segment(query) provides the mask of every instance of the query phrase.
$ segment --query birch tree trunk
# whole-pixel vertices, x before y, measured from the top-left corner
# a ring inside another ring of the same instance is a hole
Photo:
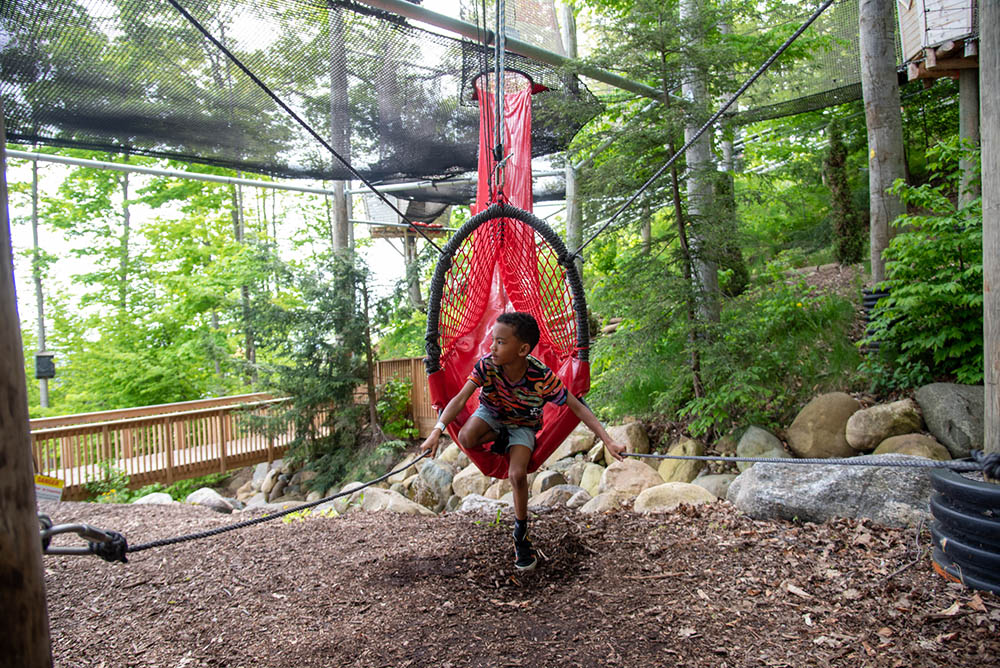
[[[710,205],[714,167],[711,155],[710,134],[706,132],[686,150],[685,157],[688,172],[686,192],[690,227],[689,245],[693,264],[693,275],[699,295],[699,311],[702,317],[711,321],[719,321],[719,289],[717,264],[706,256],[705,227],[705,216]],[[688,66],[681,93],[691,106],[685,125],[685,143],[691,140],[708,116],[705,111],[708,101],[706,82],[707,72],[696,66]],[[698,0],[683,0],[680,4],[680,21],[690,48],[697,49],[702,40],[699,26],[700,12]]]
[[[46,337],[44,311],[44,298],[41,273],[41,252],[38,231],[38,161],[34,160],[32,164],[32,229],[33,245],[32,268],[33,280],[35,289],[37,321],[37,351],[46,351]],[[39,378],[40,406],[44,408],[49,408],[48,378]]]
[[[979,72],[974,68],[959,70],[959,115],[960,137],[970,142],[977,147],[980,143],[980,101]],[[980,187],[972,181],[972,172],[974,165],[968,160],[962,159],[960,163],[961,180],[959,194],[959,206],[965,206],[980,195]]]
[[[344,23],[342,9],[331,5],[329,9],[330,106],[331,145],[345,159],[350,160],[350,125],[348,101],[348,81]],[[345,181],[334,181],[333,186],[333,250],[343,250],[351,248],[351,234],[349,218],[349,207]]]
[[[980,83],[982,130],[982,144],[984,312],[985,434],[984,452],[1000,454],[1000,393],[997,386],[1000,381],[1000,293],[996,292],[1000,285],[1000,1],[988,0],[980,4]]]
[[[882,255],[892,236],[890,222],[905,212],[900,198],[886,193],[895,180],[905,178],[903,158],[903,135],[894,41],[895,28],[893,4],[884,0],[860,0],[859,19],[862,85],[867,127],[869,151],[870,229],[870,250],[872,283],[877,284],[885,278],[885,267]]]
[[[3,128],[3,114],[0,108],[0,607],[6,620],[0,638],[0,665],[33,668],[52,667],[52,661],[36,505],[30,444],[28,407],[22,343],[16,301],[6,179],[5,134]]]
[[[583,244],[582,221],[582,214],[578,199],[577,173],[572,164],[572,160],[567,155],[567,163],[565,168],[566,244],[569,251],[574,252]],[[574,59],[578,58],[577,35],[575,16],[575,2],[571,0],[563,0],[559,8],[562,38],[567,58]],[[575,257],[575,262],[578,273],[582,276],[583,266],[583,257]]]

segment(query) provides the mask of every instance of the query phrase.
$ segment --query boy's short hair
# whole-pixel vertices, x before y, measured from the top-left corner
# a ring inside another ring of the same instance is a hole
[[[514,311],[516,312],[504,312],[498,316],[496,322],[510,326],[513,330],[516,337],[523,342],[529,344],[529,352],[534,349],[540,338],[540,331],[536,320],[530,313]]]

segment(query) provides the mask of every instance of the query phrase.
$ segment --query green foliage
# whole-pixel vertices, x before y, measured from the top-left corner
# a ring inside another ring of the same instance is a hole
[[[385,317],[382,329],[383,335],[379,340],[377,347],[379,359],[392,359],[423,356],[424,352],[424,339],[426,332],[426,314],[418,309],[401,309],[392,314]]]
[[[849,337],[849,329],[854,317],[854,304],[846,298],[823,293],[802,282],[790,283],[781,265],[773,265],[769,279],[725,306],[719,326],[710,330],[704,344],[699,346],[705,396],[692,398],[683,403],[678,412],[681,417],[690,419],[689,430],[692,435],[700,436],[710,432],[723,433],[747,424],[778,426],[787,423],[795,409],[816,393],[849,385],[859,358]],[[661,397],[664,407],[672,407],[677,397]]]
[[[837,260],[842,265],[853,264],[860,261],[865,247],[864,228],[860,217],[854,208],[846,169],[847,157],[847,148],[843,141],[843,135],[840,122],[836,120],[828,126],[829,147],[825,164],[825,174],[831,195],[834,253]]]
[[[975,165],[979,164],[978,150],[960,146],[956,140],[939,145],[928,152],[928,167],[939,178],[916,188],[897,181],[893,189],[910,209],[923,212],[900,216],[892,225],[898,231],[886,251],[886,279],[876,287],[890,295],[880,300],[872,316],[868,343],[879,342],[879,354],[868,359],[864,368],[877,388],[913,387],[936,378],[947,377],[966,384],[980,384],[983,378],[983,315],[982,201],[980,197],[959,209],[954,202],[960,176],[957,165],[964,154]]]
[[[378,390],[377,412],[382,429],[389,436],[398,439],[417,438],[418,431],[410,417],[411,406],[410,401],[412,386],[412,381],[408,379],[398,379],[394,378],[386,381]]]
[[[404,440],[390,440],[382,443],[373,449],[337,449],[323,454],[309,463],[308,468],[317,472],[318,476],[307,483],[310,489],[324,492],[332,487],[338,487],[349,482],[370,480],[384,474],[388,466],[392,465],[408,445]]]

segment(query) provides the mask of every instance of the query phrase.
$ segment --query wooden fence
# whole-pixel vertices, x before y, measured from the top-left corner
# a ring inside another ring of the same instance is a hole
[[[107,465],[128,475],[131,488],[156,482],[170,484],[176,481],[281,458],[293,436],[292,429],[268,436],[256,432],[249,427],[250,416],[264,415],[284,399],[276,399],[266,394],[258,393],[219,398],[30,420],[31,444],[36,472],[63,480],[65,501],[86,498],[85,482],[103,479]],[[411,379],[411,416],[423,437],[427,435],[437,418],[430,404],[422,358],[381,361],[376,368],[376,383],[380,385],[390,378]]]

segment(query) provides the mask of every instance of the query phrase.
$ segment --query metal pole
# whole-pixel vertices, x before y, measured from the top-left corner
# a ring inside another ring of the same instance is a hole
[[[32,164],[32,225],[33,245],[32,272],[36,294],[37,330],[38,339],[36,343],[36,349],[40,352],[46,351],[44,312],[44,299],[42,289],[38,227],[38,164],[36,160]],[[39,378],[40,404],[42,408],[49,408],[48,378]]]
[[[526,57],[536,61],[562,68],[569,68],[580,74],[620,89],[629,91],[652,99],[663,100],[663,93],[647,85],[632,81],[604,70],[584,64],[514,38],[506,38],[506,50]],[[357,0],[361,4],[371,6],[395,14],[434,26],[488,46],[494,43],[495,36],[493,31],[486,30],[484,34],[476,25],[434,12],[404,0]]]

